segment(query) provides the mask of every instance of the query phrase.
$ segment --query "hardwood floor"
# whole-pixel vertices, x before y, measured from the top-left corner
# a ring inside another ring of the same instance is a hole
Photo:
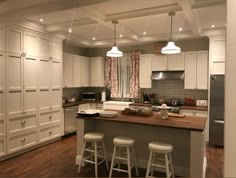
[[[78,168],[75,164],[76,148],[76,136],[74,135],[61,140],[43,147],[37,149],[10,159],[0,162],[0,177],[94,177],[94,169],[89,165],[82,169],[80,174],[76,173]],[[223,177],[223,149],[217,148],[207,147],[208,169],[207,167],[206,176],[209,177]],[[108,177],[108,172],[105,167],[105,165],[101,165],[99,168],[99,177]],[[123,173],[115,173],[114,171],[113,177],[127,177],[127,174]],[[139,169],[139,177],[145,177],[145,169]],[[164,176],[163,174],[158,176]],[[135,173],[132,174],[135,175]]]

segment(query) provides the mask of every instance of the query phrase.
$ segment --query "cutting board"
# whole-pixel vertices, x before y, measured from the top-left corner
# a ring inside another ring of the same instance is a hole
[[[182,118],[186,116],[183,114],[169,113],[168,112],[168,116],[171,117],[177,117]]]

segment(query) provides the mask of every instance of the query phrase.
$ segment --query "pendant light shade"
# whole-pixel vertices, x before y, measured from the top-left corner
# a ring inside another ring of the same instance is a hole
[[[113,46],[111,50],[107,52],[106,56],[111,57],[122,57],[123,55],[122,51],[119,50],[116,44],[116,24],[119,22],[115,20],[111,22],[114,24],[114,42]]]
[[[180,47],[176,46],[172,38],[172,21],[173,21],[172,19],[175,14],[175,12],[171,12],[170,11],[169,16],[171,16],[171,35],[170,39],[168,43],[165,47],[162,48],[161,53],[164,54],[176,54],[181,53],[181,51]]]

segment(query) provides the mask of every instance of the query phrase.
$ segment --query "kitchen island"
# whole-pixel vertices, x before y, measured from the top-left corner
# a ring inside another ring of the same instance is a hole
[[[79,116],[77,122],[77,150],[76,163],[78,164],[81,157],[81,152],[84,134],[88,132],[95,132],[93,131],[103,132],[105,136],[105,143],[109,161],[111,158],[113,147],[113,138],[117,136],[126,136],[134,138],[136,141],[135,146],[137,158],[138,167],[146,168],[149,152],[148,147],[148,143],[152,141],[165,142],[173,145],[173,161],[175,173],[176,175],[188,177],[204,177],[205,175],[206,162],[205,151],[205,126],[207,118],[203,117],[187,116],[182,118],[174,117],[170,117],[166,120],[162,120],[159,113],[155,113],[151,116],[147,117],[123,115],[119,111],[118,116],[114,118],[94,117],[84,117]]]

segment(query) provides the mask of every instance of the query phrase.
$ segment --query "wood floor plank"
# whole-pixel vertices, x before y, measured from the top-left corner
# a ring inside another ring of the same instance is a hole
[[[78,166],[75,165],[76,149],[76,136],[74,135],[40,148],[34,150],[23,154],[13,158],[0,162],[0,177],[94,177],[94,168],[89,165],[83,168],[80,174],[77,173]],[[206,151],[208,162],[206,173],[206,177],[223,177],[223,149],[219,148],[207,147]],[[106,169],[105,163],[99,167],[99,177],[108,177],[108,172]],[[120,173],[114,172],[113,177],[127,177],[127,173]],[[139,169],[140,176],[145,178],[145,169]],[[164,176],[162,173],[158,176]],[[135,172],[132,173],[135,175]]]

